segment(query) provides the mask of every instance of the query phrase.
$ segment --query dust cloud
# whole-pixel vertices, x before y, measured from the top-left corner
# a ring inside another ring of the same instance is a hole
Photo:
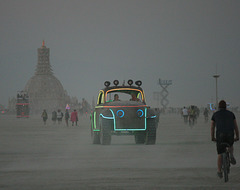
[[[153,189],[217,189],[239,189],[240,185],[239,174],[240,176],[239,164],[231,168],[230,179],[226,184],[216,176],[216,155],[215,144],[210,141],[210,122],[205,123],[202,114],[198,119],[197,123],[191,128],[188,124],[184,124],[183,119],[180,114],[161,114],[157,134],[157,140],[155,145],[139,145],[135,144],[133,136],[112,136],[112,145],[106,146],[92,144],[90,133],[90,123],[89,116],[79,117],[79,126],[71,126],[67,127],[64,122],[60,125],[56,124],[54,125],[50,119],[47,120],[47,125],[44,125],[39,115],[32,116],[28,119],[18,119],[13,115],[0,115],[0,173],[1,177],[0,186],[1,189],[15,189],[36,190],[48,189],[52,190],[73,189],[136,189],[140,190]],[[240,150],[240,143],[235,143],[235,153],[237,161],[239,160]],[[237,122],[240,119],[240,115],[238,112],[237,117]]]

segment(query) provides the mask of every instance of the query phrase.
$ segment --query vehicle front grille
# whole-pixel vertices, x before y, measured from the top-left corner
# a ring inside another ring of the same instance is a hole
[[[137,107],[131,108],[127,107],[129,108],[116,108],[112,110],[114,114],[115,121],[114,130],[117,131],[124,131],[124,130],[128,131],[141,130],[146,130],[146,127],[145,108],[141,108]]]

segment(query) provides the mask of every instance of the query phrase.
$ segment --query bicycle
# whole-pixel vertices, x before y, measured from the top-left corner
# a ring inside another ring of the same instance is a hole
[[[226,183],[229,179],[228,174],[229,176],[231,163],[230,160],[230,150],[229,152],[230,145],[227,143],[221,143],[221,146],[225,146],[225,151],[221,154],[222,158],[222,168],[224,176],[224,180]],[[235,142],[239,140],[240,139],[235,138],[234,141]]]
[[[227,143],[221,143],[221,146],[225,146],[225,152],[224,152],[221,154],[222,158],[222,168],[224,176],[224,181],[227,182],[228,182],[228,175],[230,172],[230,164],[229,149],[230,145]]]

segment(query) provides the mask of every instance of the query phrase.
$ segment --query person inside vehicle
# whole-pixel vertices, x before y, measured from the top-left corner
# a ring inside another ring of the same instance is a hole
[[[131,94],[132,98],[131,97],[130,101],[139,101],[141,100],[137,98],[135,93],[133,93]]]
[[[112,101],[120,101],[118,94],[115,94],[114,96],[114,100]]]
[[[217,148],[218,157],[217,162],[218,169],[217,174],[219,178],[222,178],[223,176],[221,169],[222,165],[222,158],[221,154],[225,152],[225,146],[221,143],[226,143],[230,145],[229,151],[230,153],[230,160],[231,164],[235,165],[236,161],[233,155],[233,147],[234,141],[238,141],[239,139],[239,132],[238,127],[234,113],[226,109],[226,102],[222,99],[219,103],[219,110],[213,114],[211,124],[211,137],[212,141],[216,142]],[[216,129],[216,139],[215,136],[215,127]],[[234,131],[236,136],[234,140],[234,138]]]

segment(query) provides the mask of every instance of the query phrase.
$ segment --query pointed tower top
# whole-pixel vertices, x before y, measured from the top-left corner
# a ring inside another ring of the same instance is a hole
[[[45,47],[45,42],[43,39],[42,44],[43,45],[39,48],[38,49],[38,61],[36,70],[35,74],[38,75],[51,75],[53,74],[49,60],[49,55],[50,49]]]
[[[43,39],[42,43],[42,47],[46,46],[45,45],[45,41]]]

